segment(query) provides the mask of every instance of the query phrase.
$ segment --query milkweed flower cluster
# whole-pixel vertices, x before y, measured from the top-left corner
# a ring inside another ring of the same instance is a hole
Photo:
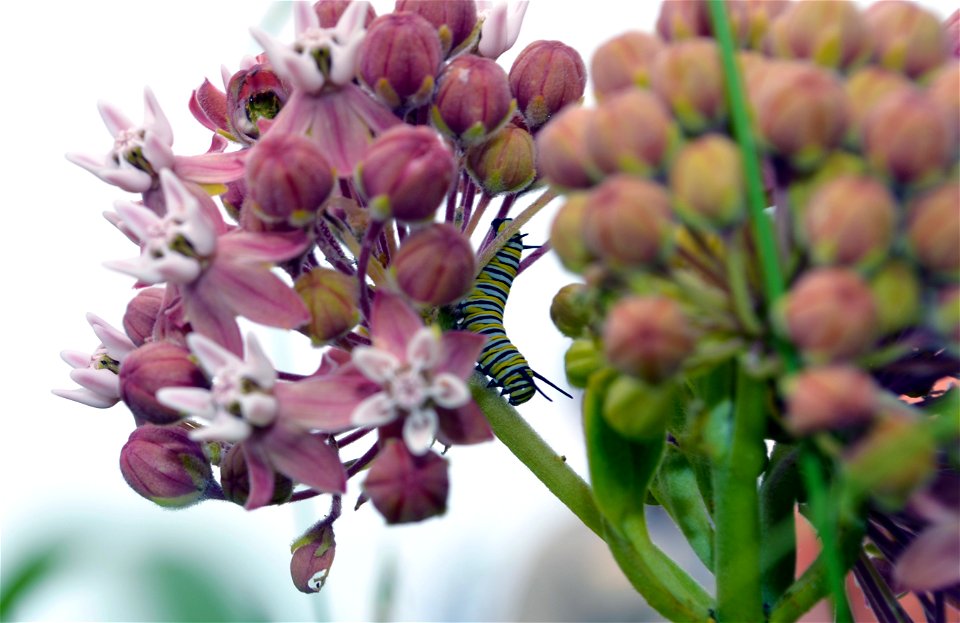
[[[214,498],[252,509],[332,493],[331,512],[294,543],[291,573],[296,587],[307,593],[321,588],[335,556],[334,526],[349,479],[365,473],[358,506],[369,500],[389,523],[419,521],[445,512],[448,488],[447,461],[436,448],[489,441],[493,433],[467,386],[487,338],[458,325],[457,304],[470,291],[480,267],[511,237],[493,230],[476,250],[470,240],[493,201],[500,201],[496,216],[503,223],[520,194],[541,189],[533,136],[550,117],[581,98],[585,85],[585,68],[575,50],[555,40],[532,44],[508,73],[495,60],[516,41],[527,3],[398,0],[395,12],[377,16],[367,2],[322,1],[295,4],[295,41],[282,41],[257,28],[251,33],[265,52],[243,60],[235,73],[224,72],[222,90],[206,79],[189,97],[189,111],[211,135],[210,152],[192,157],[173,153],[173,131],[154,94],[146,90],[144,122],[137,126],[112,106],[100,104],[100,113],[115,143],[104,157],[70,154],[68,158],[104,181],[136,195],[120,201],[104,216],[133,243],[129,259],[108,260],[107,267],[133,277],[137,290],[117,330],[93,314],[87,317],[101,344],[92,355],[64,352],[79,389],[56,391],[57,395],[102,409],[124,401],[138,425],[120,454],[121,473],[134,492],[164,507],[181,507]],[[318,368],[308,376],[284,372],[271,360],[253,333],[244,337],[236,320],[241,319],[306,335],[316,349]],[[548,194],[518,219],[513,232],[553,196]],[[363,439],[371,440],[366,452],[352,453]]]

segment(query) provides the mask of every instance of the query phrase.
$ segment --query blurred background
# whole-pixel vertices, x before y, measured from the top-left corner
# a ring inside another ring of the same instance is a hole
[[[131,294],[131,279],[101,267],[104,260],[131,256],[131,244],[99,215],[125,194],[64,160],[66,151],[106,153],[111,140],[96,111],[97,100],[111,102],[139,124],[144,86],[151,86],[173,127],[177,154],[204,153],[210,137],[186,109],[190,94],[206,77],[219,86],[221,65],[236,71],[242,56],[259,52],[247,29],[256,23],[292,38],[288,4],[172,1],[168,2],[14,3],[0,23],[0,36],[7,82],[4,102],[2,267],[6,294],[0,310],[4,326],[3,427],[0,436],[0,526],[0,616],[4,620],[192,621],[463,620],[637,621],[658,619],[628,587],[601,541],[580,524],[499,442],[450,450],[451,494],[447,516],[412,526],[388,528],[369,505],[353,512],[357,487],[347,492],[344,516],[336,523],[337,558],[323,592],[304,596],[293,587],[289,575],[290,543],[327,511],[328,498],[250,512],[218,501],[179,511],[161,510],[127,489],[117,466],[119,451],[134,425],[123,405],[101,412],[55,397],[50,389],[73,387],[58,353],[65,348],[91,352],[98,343],[83,316],[89,310],[118,327]],[[499,60],[506,70],[524,46],[537,39],[560,39],[580,51],[586,63],[602,41],[628,29],[653,30],[659,2],[533,0],[516,46]],[[555,290],[571,280],[549,256],[517,280],[507,307],[506,330],[537,371],[563,385],[562,354],[568,343],[549,323],[548,307]],[[552,404],[537,396],[520,411],[578,473],[586,473],[577,403],[560,397]],[[272,359],[288,370],[312,370],[317,360],[304,339],[262,331]],[[703,583],[709,579],[664,521],[653,520],[662,548],[688,560]],[[550,210],[529,226],[528,245],[545,240]],[[934,5],[944,17],[954,9],[948,1]],[[377,1],[378,13],[392,10],[393,2]]]

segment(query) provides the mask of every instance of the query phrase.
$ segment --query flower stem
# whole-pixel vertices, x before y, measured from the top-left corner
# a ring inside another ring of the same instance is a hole
[[[483,249],[478,259],[478,274],[492,259],[495,254],[531,219],[542,209],[558,196],[557,192],[548,190],[543,193],[526,208],[514,219],[487,245]]]

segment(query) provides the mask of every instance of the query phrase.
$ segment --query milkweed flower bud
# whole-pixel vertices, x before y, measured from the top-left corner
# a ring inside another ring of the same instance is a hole
[[[476,3],[472,0],[396,0],[396,11],[406,11],[416,13],[431,23],[438,33],[443,56],[448,57],[456,54],[472,42],[475,38],[478,19]]]
[[[815,192],[803,210],[801,236],[814,263],[852,265],[863,267],[874,265],[887,256],[893,241],[897,219],[897,207],[894,199],[885,185],[870,176],[842,176],[827,183]]]
[[[536,155],[534,139],[528,131],[514,125],[508,124],[487,141],[468,149],[466,153],[466,166],[468,171],[488,195],[519,192],[531,184],[536,176]]]
[[[292,555],[290,567],[292,581],[297,589],[305,593],[313,593],[321,590],[328,576],[335,557],[336,545],[332,525],[324,523],[318,529],[312,530],[296,541],[291,545]]]
[[[914,325],[920,317],[921,305],[921,284],[913,267],[902,261],[891,260],[879,268],[871,277],[870,286],[877,307],[880,336],[888,335]]]
[[[735,40],[742,47],[755,50],[761,49],[775,19],[785,11],[792,4],[787,0],[727,0],[727,4],[732,31]]]
[[[672,219],[669,195],[665,188],[654,182],[623,175],[618,175],[609,178],[589,193],[588,205],[583,224],[583,239],[586,247],[591,253],[615,266],[628,267],[637,267],[651,264],[664,259],[673,248],[675,225]]]
[[[605,173],[623,172],[646,176],[651,176],[660,170],[671,156],[679,141],[679,132],[669,113],[658,97],[651,92],[636,89],[622,91],[604,100],[598,107],[590,120],[585,137],[590,159]]]
[[[846,176],[862,176],[868,173],[869,167],[862,157],[843,150],[837,150],[830,153],[825,157],[812,175],[799,178],[790,185],[788,192],[790,205],[796,218],[795,231],[800,232],[803,226],[802,222],[803,210],[808,204],[813,194],[826,184],[835,179]]]
[[[696,346],[696,335],[685,313],[677,302],[664,296],[640,296],[634,295],[622,299],[610,309],[603,328],[604,354],[611,365],[623,372],[640,378],[651,383],[658,383],[673,376]]]
[[[887,96],[894,92],[913,88],[911,82],[901,74],[875,66],[867,66],[857,71],[848,78],[845,84],[849,105],[849,124],[847,141],[850,145],[859,146],[862,140],[863,125],[865,119],[875,106]]]
[[[303,300],[310,313],[310,321],[300,329],[309,336],[314,346],[319,346],[343,335],[349,331],[359,322],[358,297],[358,286],[356,278],[328,268],[316,268],[296,278],[294,288]]]
[[[902,72],[912,78],[917,78],[946,61],[949,53],[947,35],[937,16],[917,3],[898,0],[874,3],[865,11],[864,16],[874,40],[874,60],[883,67]]]
[[[434,306],[452,304],[468,293],[473,283],[477,268],[475,254],[469,241],[454,225],[444,223],[430,225],[405,239],[392,263],[399,288],[416,302]]]
[[[669,418],[677,403],[677,385],[673,383],[651,383],[629,376],[621,375],[611,383],[604,398],[601,414],[606,423],[623,437],[633,440],[643,440],[663,436]]]
[[[907,205],[907,238],[912,254],[923,267],[937,275],[956,279],[960,272],[960,191],[960,184],[955,181],[948,181],[918,196]]]
[[[123,478],[136,493],[160,506],[172,508],[184,508],[202,500],[210,487],[215,486],[210,464],[200,444],[191,440],[186,429],[179,426],[158,426],[146,424],[135,429],[122,449],[120,456],[120,467]]]
[[[587,248],[584,242],[583,230],[588,208],[589,193],[579,193],[569,196],[557,213],[551,226],[550,239],[551,247],[558,256],[564,267],[573,272],[580,272],[595,257]]]
[[[124,331],[134,344],[139,347],[152,338],[154,329],[165,293],[165,287],[148,287],[140,290],[134,298],[128,303],[122,322]]]
[[[872,42],[866,21],[854,2],[846,0],[839,0],[830,2],[793,2],[772,22],[767,40],[768,49],[775,56],[791,59],[807,59],[821,66],[842,70],[848,70],[866,61],[872,52]]]
[[[252,148],[246,162],[245,178],[251,209],[259,218],[268,223],[281,223],[301,226],[312,222],[321,206],[331,194],[334,182],[333,172],[319,145],[308,137],[299,134],[270,132]]]
[[[246,504],[250,491],[249,473],[244,454],[245,450],[243,444],[234,444],[224,455],[219,466],[222,491],[226,500],[241,506]],[[267,504],[280,504],[288,500],[293,491],[293,481],[278,472],[274,472],[274,481],[273,496]]]
[[[318,0],[313,7],[319,21],[320,28],[334,28],[337,24],[343,14],[352,2],[361,1],[359,0]],[[372,6],[367,2],[367,9],[364,21],[365,29],[376,18],[376,14]]]
[[[663,2],[660,6],[660,11],[656,24],[656,30],[665,41],[677,41],[685,39],[709,36],[711,32],[709,11],[705,0],[691,0],[679,2]]]
[[[876,305],[870,289],[858,275],[850,269],[840,268],[822,268],[805,273],[793,286],[782,303],[782,322],[788,336],[809,359],[815,362],[826,362],[850,358],[862,353],[871,345],[877,333],[878,321]]]
[[[274,119],[289,98],[289,92],[287,87],[270,67],[265,65],[256,65],[250,68],[235,73],[228,82],[226,98],[227,125],[234,137],[246,144],[252,144],[260,135],[258,124],[259,119]]]
[[[786,420],[787,428],[796,435],[803,436],[822,430],[835,430],[867,423],[873,418],[878,405],[879,389],[869,375],[854,366],[845,363],[808,368],[787,380],[784,384],[787,406]]]
[[[418,14],[410,12],[398,12],[382,15],[372,22],[360,47],[357,74],[359,78],[384,104],[394,109],[407,109],[421,106],[431,98],[442,57],[440,40],[433,25]]]
[[[952,129],[951,138],[954,156],[960,146],[960,61],[954,60],[945,64],[933,74],[926,92],[933,102],[940,107],[942,112]],[[956,13],[960,16],[960,10]]]
[[[175,410],[161,404],[155,397],[156,391],[165,387],[197,387],[208,388],[209,384],[201,369],[196,365],[187,350],[168,342],[152,342],[143,345],[128,355],[121,366],[119,377],[121,398],[131,411],[137,420],[161,425],[176,422],[181,418],[181,414]]]
[[[485,140],[506,124],[513,115],[516,109],[506,72],[493,60],[469,54],[454,58],[441,72],[432,110],[432,123],[445,135],[465,145],[476,144]]]
[[[586,83],[586,70],[582,59],[575,49],[559,41],[538,40],[529,45],[516,57],[508,76],[510,87],[521,113],[530,129],[535,130],[545,123],[550,117],[569,104],[578,102],[582,98]]]
[[[698,38],[673,44],[661,52],[654,61],[651,78],[653,89],[669,106],[679,123],[687,132],[700,133],[724,123],[728,113],[724,88],[724,77],[717,45],[712,39]]]
[[[587,287],[581,283],[571,283],[561,288],[552,299],[550,310],[550,317],[557,329],[567,337],[577,338],[582,336],[587,328],[592,316],[587,299]]]
[[[746,214],[743,166],[738,146],[726,137],[716,134],[710,134],[685,145],[680,151],[670,169],[669,179],[675,208],[682,219],[692,224],[709,229],[726,227],[738,223]]]
[[[938,332],[949,340],[949,347],[955,355],[960,353],[960,286],[953,285],[945,288],[937,294],[935,306],[933,312],[933,326]]]
[[[878,171],[898,183],[917,186],[928,184],[942,176],[950,161],[954,147],[951,143],[951,128],[941,109],[927,94],[913,90],[899,90],[892,93],[879,102],[867,116],[864,122],[863,149],[869,163]]]
[[[604,43],[595,51],[590,63],[590,74],[593,80],[594,94],[598,102],[618,91],[634,87],[645,87],[649,85],[654,58],[666,47],[658,35],[636,31],[631,31],[622,34]]]
[[[374,219],[383,220],[392,217],[404,222],[416,222],[430,219],[450,189],[456,176],[456,163],[450,150],[431,127],[399,125],[380,135],[370,146],[357,168],[356,177],[357,187],[366,199]]]
[[[569,384],[574,387],[585,388],[592,374],[604,367],[604,359],[602,353],[593,339],[575,339],[567,350],[564,357],[565,372]]]
[[[602,173],[587,155],[588,133],[595,110],[579,107],[568,107],[552,119],[536,136],[537,169],[546,180],[562,188],[588,188],[596,180],[602,177]]]

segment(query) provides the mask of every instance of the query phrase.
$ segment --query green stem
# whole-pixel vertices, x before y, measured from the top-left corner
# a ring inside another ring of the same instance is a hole
[[[726,265],[727,277],[731,291],[733,308],[742,328],[747,335],[755,336],[763,334],[763,327],[753,308],[753,300],[747,279],[746,252],[744,246],[737,241],[731,238],[727,247]]]
[[[555,190],[546,190],[508,224],[487,247],[478,258],[478,274],[515,234],[542,209],[559,195]]]

